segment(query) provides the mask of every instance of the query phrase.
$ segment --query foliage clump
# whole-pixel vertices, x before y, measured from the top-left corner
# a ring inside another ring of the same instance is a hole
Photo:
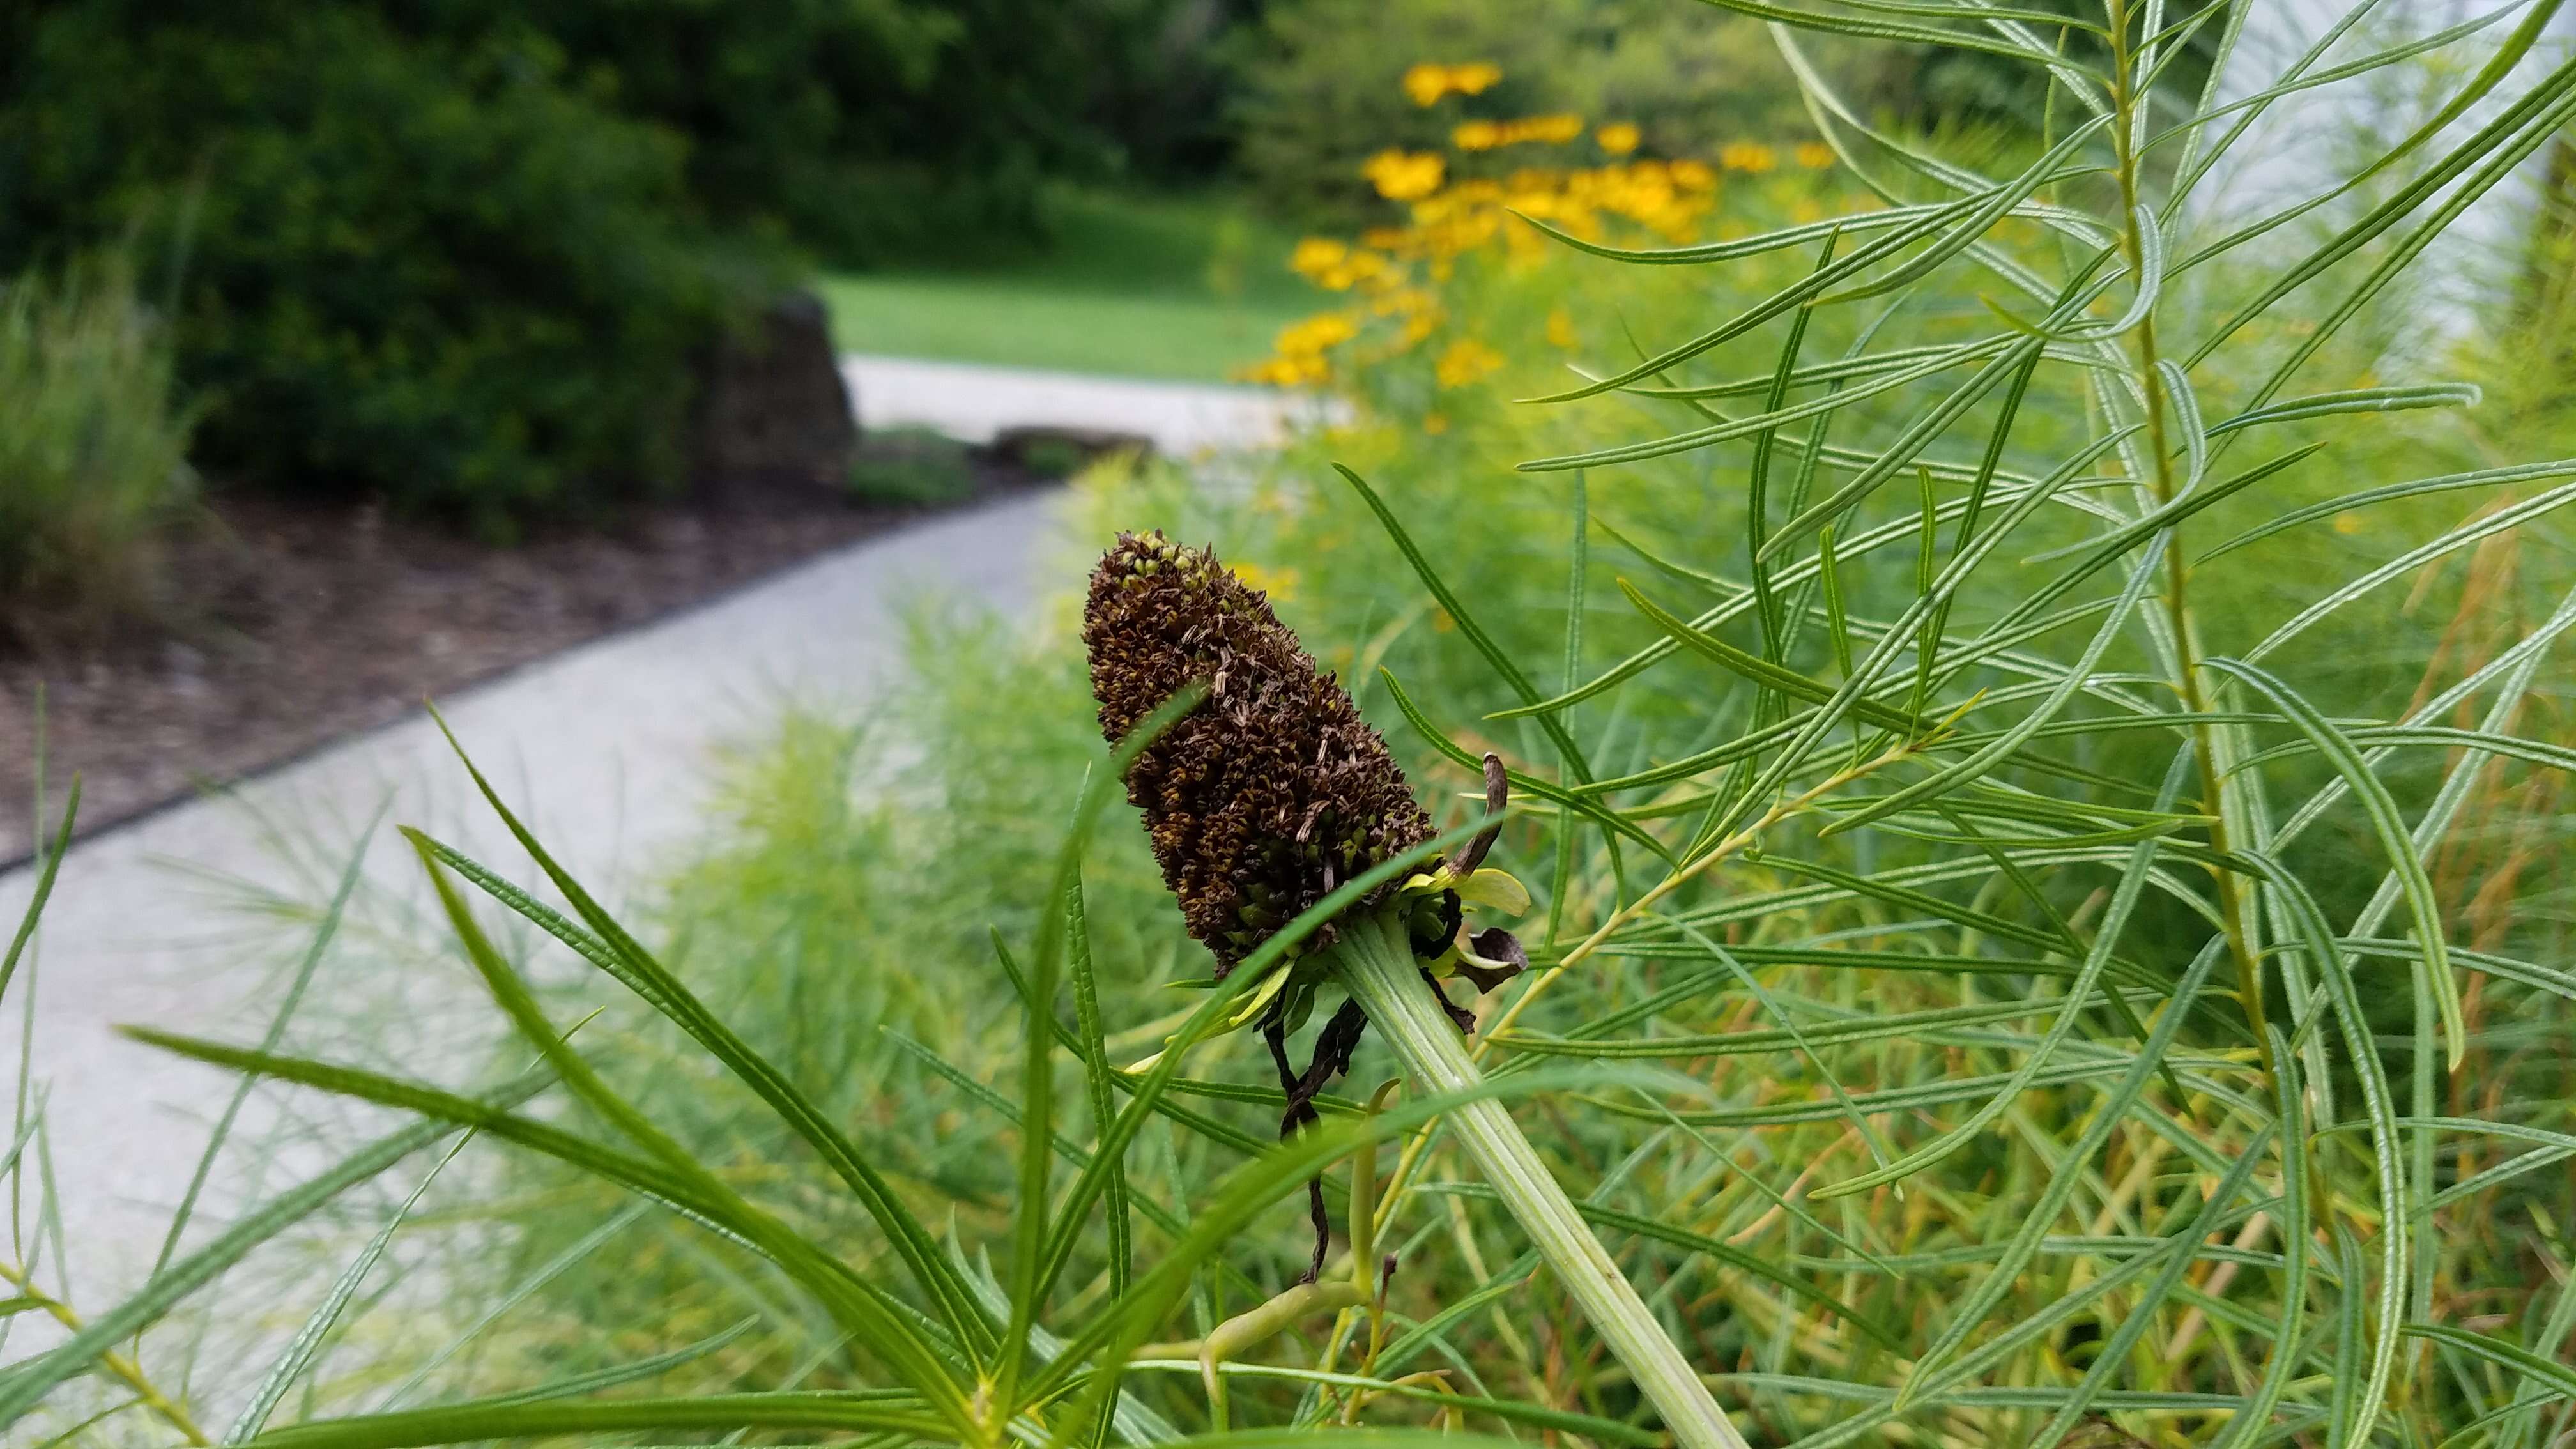
[[[173,6],[134,0],[81,0],[0,11],[0,272],[134,236],[140,256],[172,277],[178,376],[205,407],[198,459],[208,471],[282,488],[377,496],[505,532],[532,514],[580,510],[679,481],[693,355],[817,256],[862,264],[976,237],[998,244],[1031,236],[1048,175],[1109,170],[1118,146],[1103,127],[1104,91],[1139,90],[1140,36],[1161,33],[1163,4],[1006,5],[997,0],[796,0],[756,7],[578,2],[531,8],[470,0],[411,6],[378,0]]]
[[[30,272],[0,286],[0,604],[14,612],[27,605],[91,614],[135,608],[149,602],[148,554],[152,535],[194,492],[196,478],[185,459],[194,412],[176,398],[171,341],[164,320],[140,298],[129,258],[110,251],[49,273]]]

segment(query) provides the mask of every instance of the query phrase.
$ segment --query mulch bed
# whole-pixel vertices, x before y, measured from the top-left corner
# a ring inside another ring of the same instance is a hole
[[[923,515],[922,510],[861,506],[828,487],[785,481],[738,481],[637,510],[603,529],[550,531],[501,549],[372,507],[295,501],[244,493],[220,496],[166,548],[166,594],[156,622],[105,635],[0,619],[0,867],[30,856],[40,721],[51,820],[71,770],[83,775],[80,835],[285,761],[340,736],[395,721],[434,697],[559,650],[700,603],[793,563]],[[1044,481],[1000,456],[976,454],[977,500]]]

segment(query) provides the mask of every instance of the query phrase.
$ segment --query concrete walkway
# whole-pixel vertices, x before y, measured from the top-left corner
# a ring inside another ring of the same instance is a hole
[[[1312,412],[1315,404],[1268,389],[1163,382],[853,354],[843,358],[843,371],[866,427],[923,425],[964,441],[985,442],[1002,428],[1037,424],[1111,428],[1148,437],[1163,454],[1185,455],[1211,448],[1236,448],[1276,442],[1292,422]]]
[[[6,1013],[14,1026],[21,991],[35,992],[34,1078],[50,1084],[48,1115],[77,1303],[93,1313],[141,1280],[233,1079],[124,1041],[110,1027],[128,1021],[254,1042],[310,928],[281,907],[322,901],[371,817],[421,826],[523,881],[536,873],[479,801],[429,720],[419,717],[342,743],[219,797],[164,811],[81,842],[66,859],[30,969],[22,971]],[[1025,617],[1054,581],[1039,577],[1056,496],[1043,494],[940,518],[825,556],[682,616],[576,649],[442,701],[442,710],[483,769],[595,893],[614,904],[682,843],[706,795],[712,751],[727,740],[757,735],[784,702],[859,706],[898,659],[902,610],[936,597]],[[975,437],[1016,422],[1062,423],[1146,433],[1168,452],[1268,441],[1285,416],[1279,398],[1262,394],[863,358],[849,362],[870,426],[914,420]],[[470,1043],[446,1041],[444,1019],[491,1014],[436,922],[417,918],[408,932],[352,924],[313,990],[397,993],[407,1041],[326,1045],[325,1054],[470,1069]],[[380,829],[366,857],[366,890],[377,916],[389,901],[420,909],[420,867],[398,837]],[[273,1191],[312,1169],[293,1154],[266,1167],[266,1188],[239,1182],[210,1200],[210,1227],[251,1191]],[[0,919],[13,927],[34,883],[26,869],[0,877]],[[16,1077],[16,1031],[0,1029],[0,1071]],[[415,973],[382,964],[414,951],[419,984],[383,980]],[[263,1094],[256,1124],[293,1126]],[[6,1357],[39,1346],[20,1335]],[[278,1096],[302,1112],[312,1095]]]

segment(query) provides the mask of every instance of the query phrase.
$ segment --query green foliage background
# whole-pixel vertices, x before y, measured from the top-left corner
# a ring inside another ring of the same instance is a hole
[[[1043,179],[1112,169],[1122,148],[1100,121],[1118,95],[1153,88],[1139,72],[1168,8],[1151,0],[1027,7],[986,0],[787,0],[752,6],[633,0],[521,7],[479,1],[180,4],[80,0],[11,8],[0,20],[0,273],[130,238],[147,264],[146,292],[174,296],[181,386],[206,404],[199,456],[222,474],[452,511],[488,528],[676,481],[689,400],[687,358],[800,271],[807,257],[862,263],[975,236],[1001,247],[1037,228]]]

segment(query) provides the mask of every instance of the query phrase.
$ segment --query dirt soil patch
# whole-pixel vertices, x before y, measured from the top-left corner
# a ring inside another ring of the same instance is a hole
[[[393,722],[433,698],[566,648],[722,595],[783,567],[925,515],[925,509],[861,505],[835,489],[784,480],[703,487],[690,497],[640,508],[607,528],[551,531],[500,549],[371,507],[290,501],[245,493],[219,497],[166,548],[166,604],[156,625],[72,642],[32,625],[0,630],[0,867],[31,855],[40,731],[51,821],[73,770],[84,779],[78,826],[83,835],[180,798],[259,772],[342,736]],[[972,502],[1045,481],[996,453],[973,454],[974,488],[949,504]]]

